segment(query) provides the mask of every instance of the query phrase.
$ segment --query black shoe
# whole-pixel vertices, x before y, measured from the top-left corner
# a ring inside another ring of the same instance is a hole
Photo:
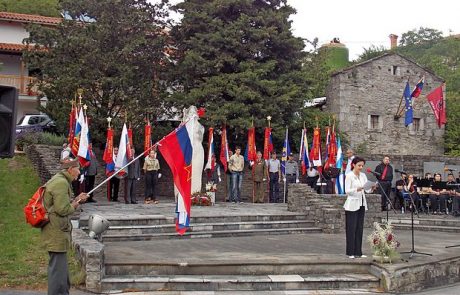
[[[115,202],[119,202],[118,199],[113,199],[110,201]]]
[[[138,202],[136,201],[131,201],[131,204],[138,204]]]
[[[97,201],[91,198],[90,198],[85,201],[88,203],[97,203]]]

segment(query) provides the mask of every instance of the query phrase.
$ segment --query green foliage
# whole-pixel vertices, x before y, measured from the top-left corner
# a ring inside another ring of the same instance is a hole
[[[32,14],[55,17],[59,17],[60,15],[58,7],[58,0],[0,0],[0,11],[14,12],[17,13]]]
[[[16,146],[18,150],[23,150],[23,148],[34,144],[41,144],[55,146],[61,146],[65,139],[65,137],[64,136],[56,135],[51,133],[43,132],[28,132],[24,134],[17,138],[16,142]]]
[[[443,39],[442,32],[436,29],[420,27],[419,29],[414,29],[402,34],[401,36],[400,43],[401,46],[424,45],[431,43],[434,43]]]
[[[246,141],[246,130],[254,122],[255,127],[267,126],[266,116],[271,116],[275,139],[284,137],[284,127],[292,123],[294,113],[302,107],[304,94],[308,86],[301,72],[304,42],[292,35],[289,16],[296,11],[284,1],[205,1],[193,0],[178,4],[175,9],[183,14],[182,22],[173,28],[171,35],[179,46],[174,56],[178,63],[168,72],[172,88],[179,91],[168,97],[168,102],[179,110],[191,104],[207,108],[206,125],[217,126],[225,122],[229,127],[229,140],[234,143],[241,144]]]
[[[162,70],[169,62],[164,52],[168,46],[168,37],[165,33],[167,10],[164,3],[152,4],[145,0],[103,0],[99,1],[87,0],[60,0],[62,10],[66,11],[71,19],[63,22],[56,28],[51,29],[33,25],[29,27],[30,37],[26,43],[45,46],[48,50],[29,50],[25,55],[29,68],[40,68],[43,74],[39,78],[39,88],[47,97],[49,101],[44,111],[55,120],[61,133],[66,134],[71,105],[70,101],[75,98],[75,93],[78,88],[83,89],[83,103],[88,105],[87,113],[90,120],[91,135],[95,144],[104,142],[108,116],[115,118],[112,122],[116,130],[120,130],[125,112],[136,133],[141,133],[140,129],[143,125],[145,117],[148,113],[152,119],[164,113],[160,97],[165,88],[160,82]]]
[[[379,56],[383,54],[387,51],[384,46],[380,46],[372,45],[368,48],[363,48],[364,52],[360,54],[357,60],[355,61],[358,63],[363,62],[368,60]]]

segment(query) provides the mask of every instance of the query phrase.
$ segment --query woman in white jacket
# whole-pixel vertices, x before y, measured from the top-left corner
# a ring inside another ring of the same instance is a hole
[[[368,181],[366,175],[361,172],[365,164],[365,160],[360,157],[355,157],[352,161],[351,165],[352,171],[346,174],[345,183],[345,190],[347,194],[347,198],[344,205],[346,221],[346,254],[349,258],[362,257],[367,257],[362,254],[362,247],[363,227],[365,211],[368,209],[364,190],[364,184]]]

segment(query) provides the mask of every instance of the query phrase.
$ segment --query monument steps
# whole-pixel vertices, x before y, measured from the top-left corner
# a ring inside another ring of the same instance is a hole
[[[302,220],[282,220],[278,221],[262,221],[240,222],[229,222],[207,223],[192,223],[188,231],[192,232],[207,231],[240,230],[259,229],[290,228],[300,228],[313,227],[314,223],[315,222]],[[131,235],[136,234],[165,233],[171,233],[175,232],[175,224],[160,224],[158,225],[133,225],[111,226],[104,234],[104,236],[109,235],[120,235],[127,234]]]
[[[229,237],[251,236],[256,235],[269,235],[292,234],[317,233],[321,233],[322,229],[315,227],[307,227],[303,228],[279,228],[257,229],[243,229],[233,230],[189,231],[181,236],[174,232],[166,233],[131,234],[109,235],[103,235],[102,238],[103,243],[118,241],[135,241],[161,239],[176,239],[199,238]]]
[[[102,279],[102,290],[113,290],[148,291],[257,291],[292,290],[317,290],[340,289],[357,289],[378,291],[379,285],[379,279],[369,274],[320,274],[312,275],[293,274],[289,275],[246,275],[242,276],[230,275],[183,275],[161,276],[107,276]]]
[[[444,216],[439,216],[439,218],[425,217],[424,214],[420,214],[421,217],[414,216],[414,230],[428,231],[449,232],[456,233],[460,233],[460,219],[445,218]],[[395,229],[406,230],[411,230],[411,217],[403,217],[393,217],[389,218],[392,224]],[[387,219],[383,218],[382,217],[382,221]]]

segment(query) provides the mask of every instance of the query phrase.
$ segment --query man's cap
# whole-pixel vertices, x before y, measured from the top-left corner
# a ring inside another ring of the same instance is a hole
[[[291,152],[290,154],[289,152],[289,156],[292,156],[295,155]]]
[[[61,169],[67,169],[73,167],[80,167],[80,165],[78,159],[67,159],[63,161],[61,165]]]

